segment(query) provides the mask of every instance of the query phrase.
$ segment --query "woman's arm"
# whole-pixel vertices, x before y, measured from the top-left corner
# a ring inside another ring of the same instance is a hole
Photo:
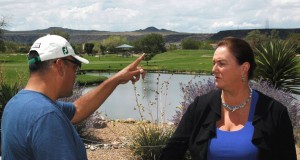
[[[183,159],[188,148],[189,144],[189,142],[194,126],[193,120],[195,111],[194,110],[195,106],[197,106],[198,96],[194,101],[188,108],[186,112],[183,116],[177,128],[172,136],[169,140],[166,146],[163,150],[160,156],[160,160],[178,160]]]
[[[279,143],[278,145],[280,154],[279,152],[279,156],[281,156],[277,159],[283,159],[296,160],[297,158],[295,146],[295,142],[293,133],[293,129],[291,121],[289,117],[288,112],[286,107],[284,107],[284,109],[281,114],[281,116],[279,120],[279,129],[278,137]]]

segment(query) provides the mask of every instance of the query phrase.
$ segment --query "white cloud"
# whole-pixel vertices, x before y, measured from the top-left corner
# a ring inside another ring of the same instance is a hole
[[[89,29],[111,31],[129,31],[141,29],[151,26],[168,29],[181,32],[210,33],[214,33],[221,30],[236,29],[263,28],[268,20],[271,27],[284,28],[300,28],[300,5],[299,0],[267,0],[263,1],[255,0],[242,0],[238,1],[234,0],[213,0],[209,1],[189,0],[182,1],[164,0],[92,0],[69,0],[65,1],[57,0],[46,0],[42,1],[38,0],[2,0],[0,3],[0,16],[8,17],[9,25],[8,30],[26,30],[43,29],[51,27],[64,27],[74,29]]]

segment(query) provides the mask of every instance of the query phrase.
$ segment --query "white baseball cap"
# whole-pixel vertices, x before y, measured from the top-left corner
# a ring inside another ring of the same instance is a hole
[[[88,64],[89,62],[88,60],[76,55],[72,47],[68,41],[64,38],[60,36],[56,35],[52,35],[48,34],[48,35],[42,37],[36,40],[33,44],[30,49],[30,51],[34,51],[38,52],[40,61],[44,61],[54,59],[70,56],[72,56],[79,61],[83,63]],[[34,59],[33,63],[35,61]],[[30,64],[30,59],[29,62]]]

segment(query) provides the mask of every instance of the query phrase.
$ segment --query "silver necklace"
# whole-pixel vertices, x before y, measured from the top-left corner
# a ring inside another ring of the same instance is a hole
[[[224,102],[222,102],[222,105],[226,108],[233,112],[238,109],[245,107],[246,104],[251,101],[252,95],[252,90],[250,87],[250,94],[247,98],[242,104],[235,106],[233,106],[229,105]]]

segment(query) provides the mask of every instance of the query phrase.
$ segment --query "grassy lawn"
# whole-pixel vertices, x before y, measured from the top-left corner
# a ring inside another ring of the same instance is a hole
[[[154,57],[147,63],[146,61],[142,61],[141,64],[145,70],[154,71],[186,72],[209,73],[211,72],[213,50],[177,50],[175,51],[171,51],[159,54]],[[24,85],[27,82],[28,76],[28,68],[27,59],[26,55],[14,54],[12,55],[0,54],[1,67],[4,73],[5,79],[8,83],[14,83],[20,80],[20,76]],[[83,57],[89,60],[91,64],[83,64],[82,70],[93,71],[116,71],[120,70],[132,62],[136,59],[138,55],[136,55],[127,58],[120,55],[112,54],[107,55],[102,55],[98,57],[83,55]],[[93,77],[79,75],[78,80],[83,83],[85,81],[98,81]],[[102,77],[101,79],[106,79]]]
[[[188,72],[207,73],[211,73],[212,63],[212,58],[214,51],[212,50],[177,50],[175,51],[170,51],[156,56],[147,64],[149,65],[144,68],[151,70],[164,70],[178,72]]]
[[[159,54],[154,57],[147,63],[146,61],[142,61],[141,64],[145,70],[152,71],[160,71],[179,72],[198,73],[202,73],[211,74],[213,50],[174,50]],[[1,69],[4,73],[5,77],[5,81],[12,84],[13,83],[21,81],[24,85],[27,81],[28,77],[28,67],[26,55],[15,54],[13,55],[0,54],[0,65]],[[120,70],[132,62],[136,59],[138,55],[136,55],[127,58],[120,55],[112,54],[107,55],[95,56],[82,55],[83,57],[89,60],[91,64],[83,64],[82,70],[91,71],[101,71],[105,72],[110,71],[116,71]],[[98,81],[104,80],[106,77],[92,77],[85,75],[79,75],[77,80],[82,83],[86,82],[91,83]],[[300,69],[300,62],[298,65]]]
[[[213,50],[177,50],[175,51],[170,51],[157,55],[151,59],[148,63],[148,65],[146,61],[142,61],[141,65],[147,70],[158,71],[162,71],[162,70],[166,71],[193,72],[211,72]],[[83,65],[82,70],[93,70],[108,71],[110,70],[115,71],[121,69],[136,59],[136,56],[124,58],[119,55],[112,54],[106,55],[98,57],[83,56],[91,62],[87,65]]]
[[[11,84],[18,82],[24,84],[27,82],[28,76],[28,65],[26,59],[26,55],[6,55],[0,54],[0,63],[1,61],[0,67],[0,71],[4,72],[2,73],[5,78],[4,81],[5,81]]]

